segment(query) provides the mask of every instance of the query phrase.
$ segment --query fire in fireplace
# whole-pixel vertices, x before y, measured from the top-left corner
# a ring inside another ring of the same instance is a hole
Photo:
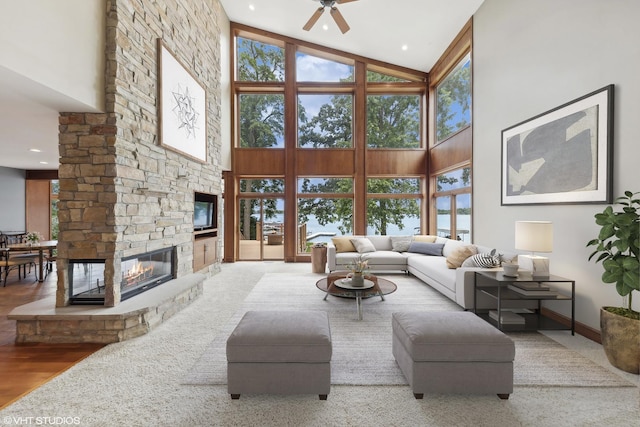
[[[174,278],[176,274],[175,255],[175,247],[167,248],[123,258],[121,262],[121,272],[122,276],[119,284],[121,293],[121,301],[139,294]],[[105,261],[93,259],[78,259],[69,261],[69,292],[71,304],[104,304],[105,298],[105,292],[109,291],[105,284],[104,275]],[[113,286],[119,286],[116,282]]]
[[[122,259],[121,268],[122,275],[121,284],[121,300],[124,300],[168,281],[175,277],[175,265],[174,261],[175,247],[171,247],[128,257]]]

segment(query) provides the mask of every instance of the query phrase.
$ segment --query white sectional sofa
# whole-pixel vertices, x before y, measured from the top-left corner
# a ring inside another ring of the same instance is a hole
[[[360,256],[368,260],[370,272],[395,271],[410,273],[452,300],[465,309],[474,309],[474,293],[475,271],[502,268],[498,266],[491,268],[474,266],[473,260],[467,260],[464,266],[451,268],[447,264],[447,259],[455,265],[468,254],[490,254],[492,248],[434,236],[344,236],[327,243],[327,262],[329,271],[348,270],[348,264]],[[374,247],[373,251],[359,252],[353,247],[346,244],[353,239],[366,238]],[[419,252],[406,251],[402,244],[396,244],[402,237],[412,239],[412,243],[427,243],[418,249],[408,248]],[[479,293],[478,298],[478,308],[495,308],[495,301]],[[511,261],[517,254],[498,251],[504,261]],[[435,255],[429,255],[422,253],[426,246],[427,252],[434,251]],[[518,304],[517,307],[527,307],[532,304]]]

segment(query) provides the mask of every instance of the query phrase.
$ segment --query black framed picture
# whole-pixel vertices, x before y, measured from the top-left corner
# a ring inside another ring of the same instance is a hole
[[[502,130],[502,156],[501,205],[510,205],[576,203],[612,203],[613,117],[614,85],[612,84],[506,129]]]

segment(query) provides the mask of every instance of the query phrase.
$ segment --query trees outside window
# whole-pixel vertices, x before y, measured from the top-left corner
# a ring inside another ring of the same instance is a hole
[[[436,92],[436,138],[437,142],[441,142],[457,132],[467,127],[471,124],[471,55],[469,52],[444,79],[437,85]]]
[[[375,178],[367,180],[368,199],[367,204],[367,233],[382,235],[411,235],[420,233],[420,207],[421,203],[420,186],[420,180],[416,178]]]
[[[369,95],[367,99],[367,147],[372,148],[420,148],[420,97],[416,95]]]
[[[434,197],[437,219],[437,232],[439,236],[470,242],[471,240],[471,228],[472,224],[471,217],[471,171],[470,167],[465,167],[436,176],[436,190]]]
[[[236,195],[240,201],[233,215],[242,226],[236,236],[243,239],[256,239],[251,222],[259,203],[262,215],[268,216],[271,209],[267,196],[283,197],[288,221],[296,219],[299,232],[304,225],[308,227],[298,242],[298,252],[304,252],[306,235],[319,234],[352,234],[356,231],[378,234],[398,233],[411,234],[419,230],[425,199],[426,159],[423,123],[427,76],[423,73],[382,64],[369,64],[365,59],[306,45],[272,35],[254,34],[244,28],[236,31],[235,67],[237,75],[233,85],[236,117],[234,121],[235,161],[244,168],[232,182],[237,182]],[[415,155],[424,157],[424,168],[406,167],[403,159]],[[297,182],[297,191],[284,191],[284,183]],[[251,165],[270,172],[253,173]],[[268,176],[281,175],[277,179]],[[295,64],[287,63],[294,58]]]
[[[304,148],[349,148],[353,147],[352,140],[353,96],[349,95],[301,94],[298,98],[298,146]]]

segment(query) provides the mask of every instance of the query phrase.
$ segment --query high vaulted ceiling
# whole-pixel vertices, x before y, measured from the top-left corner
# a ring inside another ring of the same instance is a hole
[[[483,0],[358,0],[336,5],[350,27],[349,31],[342,35],[327,9],[309,32],[301,29],[320,5],[319,0],[220,0],[230,20],[239,23],[302,40],[385,62],[421,71],[429,71],[440,56],[470,17],[477,11]],[[22,169],[56,169],[58,165],[57,129],[58,111],[85,111],[85,106],[62,94],[51,90],[6,69],[0,67],[0,166]],[[28,148],[40,149],[41,153],[31,153]]]
[[[335,5],[350,27],[349,31],[342,35],[327,8],[310,31],[303,30],[303,26],[320,6],[319,0],[220,0],[230,20],[239,23],[366,57],[424,72],[428,72],[453,39],[479,7],[484,0],[359,0]]]

